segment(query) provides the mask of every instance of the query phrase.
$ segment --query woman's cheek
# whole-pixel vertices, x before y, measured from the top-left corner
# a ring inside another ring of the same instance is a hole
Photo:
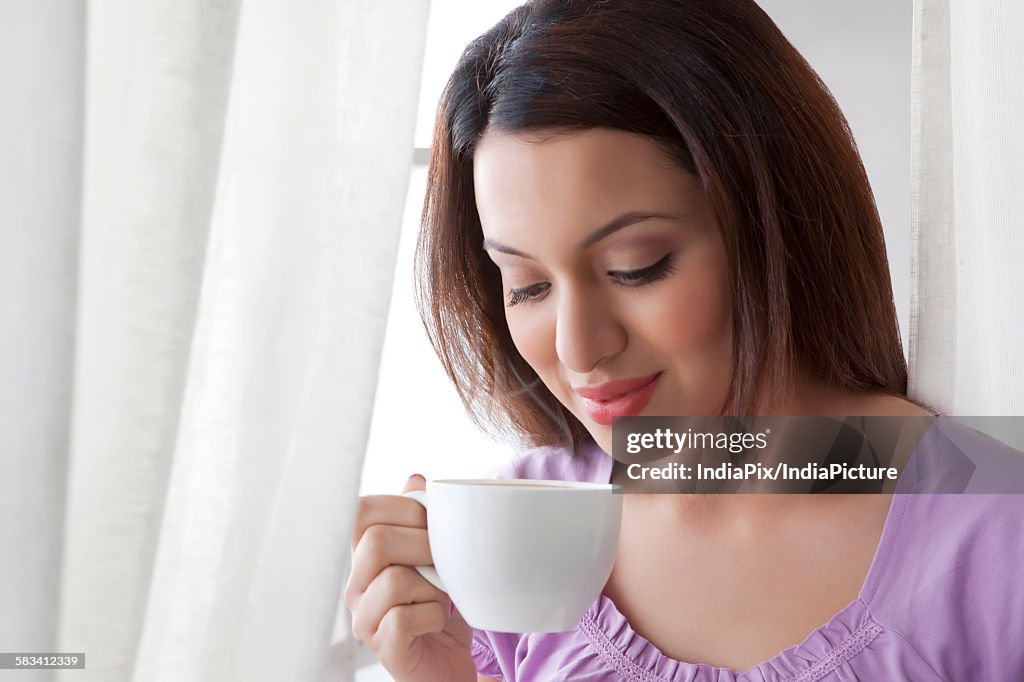
[[[704,287],[693,288],[688,282],[666,282],[653,284],[646,292],[643,288],[627,291],[631,296],[620,309],[628,312],[630,322],[628,326],[635,331],[643,330],[643,336],[652,341],[673,339],[676,346],[678,342],[694,342],[708,335],[713,309],[717,307],[716,297]]]
[[[555,324],[540,310],[522,310],[506,309],[506,319],[510,334],[516,349],[522,357],[547,384],[546,374],[550,373],[557,360],[555,348]],[[520,304],[529,308],[530,303]]]

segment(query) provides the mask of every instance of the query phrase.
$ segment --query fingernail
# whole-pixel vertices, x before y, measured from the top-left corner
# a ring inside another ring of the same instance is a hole
[[[418,478],[425,481],[426,480],[424,476],[420,474],[416,473],[409,477],[412,478]]]

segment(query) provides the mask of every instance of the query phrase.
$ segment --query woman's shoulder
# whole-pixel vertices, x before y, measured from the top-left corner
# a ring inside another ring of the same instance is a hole
[[[888,524],[893,534],[891,551],[904,553],[903,560],[918,563],[924,560],[936,565],[946,560],[958,567],[973,563],[986,568],[995,568],[1001,563],[1016,561],[1018,570],[1024,571],[1024,541],[1007,544],[1014,539],[1024,540],[1024,454],[999,440],[949,417],[940,416],[922,437],[898,485]],[[989,547],[998,547],[997,556],[988,556],[984,550]],[[916,553],[928,549],[928,555]]]
[[[613,459],[593,441],[586,441],[575,448],[555,446],[536,447],[516,454],[511,460],[494,469],[488,474],[488,478],[581,481],[607,483],[610,479]]]
[[[954,679],[983,679],[971,676],[971,665],[979,653],[1001,651],[1000,666],[1017,673],[1024,669],[1024,654],[1009,654],[1024,627],[1024,593],[1019,584],[1024,567],[1024,455],[997,440],[946,417],[939,417],[917,448],[914,476],[918,485],[894,496],[879,551],[862,596],[879,622],[900,632],[922,655],[952,674]]]

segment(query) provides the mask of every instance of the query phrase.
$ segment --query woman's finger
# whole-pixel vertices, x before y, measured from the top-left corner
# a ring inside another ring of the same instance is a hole
[[[359,498],[351,544],[351,548],[354,552],[365,531],[370,527],[378,524],[418,528],[427,528],[426,511],[423,506],[410,499],[394,495],[370,495]]]
[[[359,600],[358,609],[353,612],[352,630],[358,640],[366,642],[375,635],[384,616],[394,606],[436,601],[450,611],[451,602],[447,594],[439,590],[419,575],[415,569],[408,566],[392,565],[384,568],[370,584]]]
[[[363,535],[353,554],[352,570],[345,592],[346,603],[351,609],[355,604],[349,604],[349,600],[356,601],[363,594],[370,583],[385,567],[394,564],[408,566],[433,564],[426,528],[412,528],[378,524],[369,527]]]
[[[384,615],[376,632],[372,639],[374,650],[382,660],[401,660],[406,654],[409,647],[417,637],[433,633],[438,633],[443,630],[449,617],[448,610],[445,606],[437,602],[431,602],[394,606]]]

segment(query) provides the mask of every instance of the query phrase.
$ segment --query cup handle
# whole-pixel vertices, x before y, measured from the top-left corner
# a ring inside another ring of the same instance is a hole
[[[437,588],[447,593],[447,590],[440,578],[436,570],[431,566],[422,565],[413,566],[420,575]],[[402,493],[402,495],[415,501],[426,509],[428,508],[427,495],[425,491],[419,490],[415,490]]]

